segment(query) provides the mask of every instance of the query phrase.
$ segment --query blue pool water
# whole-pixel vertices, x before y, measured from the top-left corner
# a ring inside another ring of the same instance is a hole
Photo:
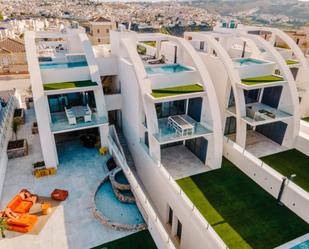
[[[105,217],[109,218],[111,222],[116,222],[122,224],[140,224],[144,223],[143,218],[136,205],[136,204],[123,203],[118,200],[115,195],[112,188],[110,181],[105,181],[107,182],[103,183],[97,192],[95,198],[95,203],[97,208]]]
[[[309,240],[307,240],[297,245],[290,248],[291,249],[309,249]]]
[[[261,64],[265,64],[266,62],[260,60],[249,58],[246,58],[242,59],[237,59],[233,60],[234,66],[240,67],[243,66],[247,66]]]
[[[187,71],[192,71],[191,69],[182,65],[178,64],[174,64],[170,65],[154,66],[146,66],[145,69],[148,75],[149,74],[170,74]]]
[[[128,184],[128,181],[125,176],[123,172],[124,171],[119,171],[117,174],[116,172],[115,179],[118,183],[124,184]]]
[[[86,61],[79,61],[81,62],[76,62],[60,63],[52,63],[44,64],[40,64],[40,68],[43,69],[56,69],[71,68],[80,67],[84,67],[88,65]]]

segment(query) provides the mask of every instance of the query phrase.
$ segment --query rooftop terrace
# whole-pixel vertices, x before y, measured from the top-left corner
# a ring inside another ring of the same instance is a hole
[[[43,84],[43,87],[45,91],[56,90],[66,89],[70,89],[86,87],[97,86],[97,83],[95,82],[89,81],[91,80],[88,80],[84,81],[79,81],[71,82],[53,83]]]
[[[224,159],[222,164],[222,168],[197,175],[181,179],[177,181],[180,186],[206,219],[227,245],[231,249],[242,249],[246,248],[259,249],[268,249],[276,247],[305,234],[309,232],[309,225],[284,206],[280,206],[274,198],[260,187],[237,168],[228,160]]]
[[[278,76],[274,75],[265,75],[267,76],[262,76],[249,78],[245,78],[241,80],[242,84],[249,85],[249,86],[254,85],[264,84],[276,82],[284,81],[283,77]]]
[[[283,175],[287,177],[293,174],[296,174],[296,177],[292,181],[308,192],[309,192],[309,157],[306,155],[295,149],[286,151],[267,156],[260,158],[263,161]]]
[[[187,85],[175,87],[167,88],[153,89],[151,95],[155,98],[167,97],[172,96],[184,94],[194,93],[199,92],[203,92],[203,88],[201,85],[197,84],[193,84],[191,85]]]

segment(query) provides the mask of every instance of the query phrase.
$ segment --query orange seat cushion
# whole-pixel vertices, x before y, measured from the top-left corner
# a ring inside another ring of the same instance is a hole
[[[17,208],[22,201],[21,197],[18,195],[16,195],[9,203],[7,206],[9,208],[13,211]]]
[[[25,213],[29,212],[29,211],[33,204],[31,201],[23,201],[21,197],[18,195],[16,195],[10,202],[7,206],[9,208],[14,212],[19,213]]]
[[[29,211],[33,204],[31,203],[33,202],[27,201],[22,201],[14,210],[12,209],[14,212],[21,213],[25,213],[29,212]]]
[[[19,217],[20,218],[14,219],[8,219],[8,225],[11,226],[27,227],[31,227],[37,222],[38,218],[36,215],[26,214],[24,214]]]
[[[22,233],[26,233],[30,231],[31,231],[32,227],[32,226],[23,227],[19,226],[8,226],[8,230],[17,232]]]

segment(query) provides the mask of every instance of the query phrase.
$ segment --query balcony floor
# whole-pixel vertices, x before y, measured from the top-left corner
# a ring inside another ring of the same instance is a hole
[[[193,134],[191,135],[186,135],[184,136],[178,135],[174,129],[168,126],[168,120],[167,118],[163,118],[158,120],[159,129],[159,133],[155,134],[154,135],[158,142],[162,144],[180,140],[182,139],[186,139],[194,137],[199,137],[208,134],[212,133],[213,132],[209,130],[191,118],[187,115],[180,115],[183,117],[195,126],[195,130]]]
[[[205,166],[205,164],[200,161],[189,149],[182,145],[170,147],[161,150],[161,160],[162,164],[165,168],[175,180],[187,177],[205,172],[211,170],[209,167]]]
[[[246,144],[246,150],[252,154],[257,157],[261,157],[269,155],[287,150],[288,148],[285,147],[277,143],[266,137],[260,133],[257,132],[252,130],[248,130],[250,131],[247,131]],[[231,134],[227,136],[234,141],[236,140],[236,134]]]
[[[104,117],[99,117],[95,114],[92,114],[92,121],[90,122],[77,121],[77,125],[70,125],[64,112],[57,112],[59,113],[54,113],[50,116],[52,116],[51,131],[55,133],[59,133],[62,131],[74,130],[91,127],[99,126],[108,123],[108,120]]]

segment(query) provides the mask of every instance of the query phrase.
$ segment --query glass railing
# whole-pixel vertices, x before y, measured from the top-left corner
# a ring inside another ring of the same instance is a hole
[[[51,130],[52,132],[56,132],[64,130],[72,130],[76,129],[85,128],[92,126],[97,126],[99,125],[108,123],[108,119],[104,116],[99,116],[95,113],[91,113],[91,120],[90,120],[86,122],[82,119],[76,120],[76,124],[70,124],[66,115],[65,112],[59,112],[55,113],[52,113],[51,116],[52,121],[50,124]]]
[[[289,107],[280,107],[280,109],[277,109],[261,103],[255,103],[251,104],[247,104],[246,107],[246,116],[242,118],[249,122],[260,122],[269,121],[291,117],[292,115],[288,113]]]
[[[159,143],[166,143],[176,141],[182,138],[186,138],[194,136],[200,136],[212,133],[212,131],[208,129],[199,122],[196,121],[187,115],[177,115],[166,118],[158,119],[159,132],[154,134],[154,138],[155,137]]]

